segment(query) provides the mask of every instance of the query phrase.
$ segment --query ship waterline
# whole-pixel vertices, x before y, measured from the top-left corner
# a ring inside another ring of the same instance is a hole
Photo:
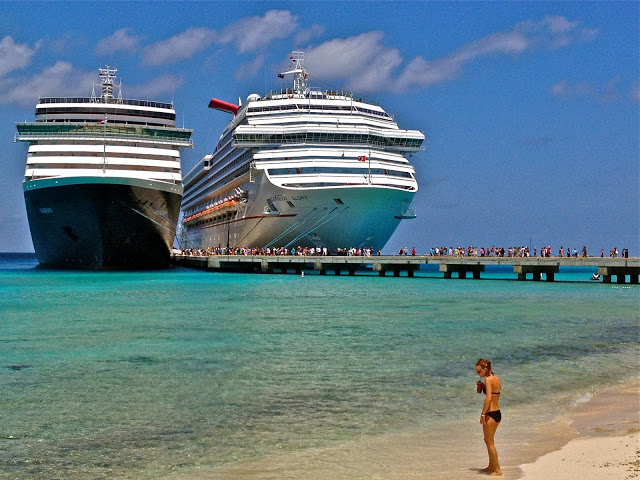
[[[24,183],[24,195],[34,247],[39,263],[44,266],[57,267],[124,268],[160,268],[167,265],[175,233],[175,225],[172,220],[178,218],[182,191],[182,186],[167,186],[160,182],[125,178],[76,177],[72,178],[51,179],[45,181]]]

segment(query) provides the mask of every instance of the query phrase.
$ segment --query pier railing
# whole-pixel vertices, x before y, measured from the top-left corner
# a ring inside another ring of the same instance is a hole
[[[617,283],[625,283],[628,275],[630,284],[638,284],[640,273],[640,258],[564,257],[450,257],[428,256],[322,256],[220,255],[204,256],[172,255],[172,263],[176,265],[215,271],[264,273],[284,273],[293,272],[300,274],[304,271],[318,271],[322,276],[331,271],[336,275],[346,274],[354,275],[357,270],[369,267],[380,276],[390,273],[397,277],[404,273],[411,278],[424,264],[438,264],[445,278],[453,278],[453,273],[459,278],[466,278],[469,274],[478,280],[486,265],[500,265],[513,266],[514,273],[518,275],[518,280],[525,280],[529,277],[536,281],[554,281],[560,267],[597,267],[598,274],[604,283],[610,283],[615,276]]]

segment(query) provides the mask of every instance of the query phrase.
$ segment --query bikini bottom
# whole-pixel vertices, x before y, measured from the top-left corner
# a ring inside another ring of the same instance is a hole
[[[491,417],[496,423],[500,423],[501,419],[501,411],[499,410],[495,410],[497,411],[486,412],[486,416]]]

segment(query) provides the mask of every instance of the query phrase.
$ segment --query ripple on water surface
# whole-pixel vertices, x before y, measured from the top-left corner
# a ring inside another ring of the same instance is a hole
[[[553,399],[558,408],[597,385],[616,382],[638,369],[637,349],[639,328],[637,290],[589,284],[539,284],[502,281],[448,281],[430,278],[325,277],[216,274],[175,269],[163,272],[62,272],[33,269],[0,270],[3,361],[0,376],[3,394],[3,438],[0,442],[0,473],[13,478],[149,478],[199,467],[212,467],[286,451],[296,452],[449,422],[478,411],[473,364],[478,357],[490,357],[503,381],[505,408],[533,405],[543,393]]]

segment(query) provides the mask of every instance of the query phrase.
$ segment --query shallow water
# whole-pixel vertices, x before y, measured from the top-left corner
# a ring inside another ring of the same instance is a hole
[[[407,432],[463,429],[465,418],[475,418],[483,399],[475,393],[475,360],[489,356],[504,385],[500,407],[515,416],[536,408],[543,396],[548,407],[536,421],[549,421],[591,391],[638,375],[640,338],[639,287],[589,283],[590,271],[560,272],[555,283],[514,282],[509,270],[488,271],[480,281],[436,278],[438,273],[424,270],[416,279],[358,275],[354,277],[221,274],[182,269],[152,272],[67,272],[35,268],[34,260],[0,259],[0,383],[4,397],[0,430],[0,478],[151,478],[225,469],[251,461],[370,442]],[[260,468],[272,468],[263,460]]]

